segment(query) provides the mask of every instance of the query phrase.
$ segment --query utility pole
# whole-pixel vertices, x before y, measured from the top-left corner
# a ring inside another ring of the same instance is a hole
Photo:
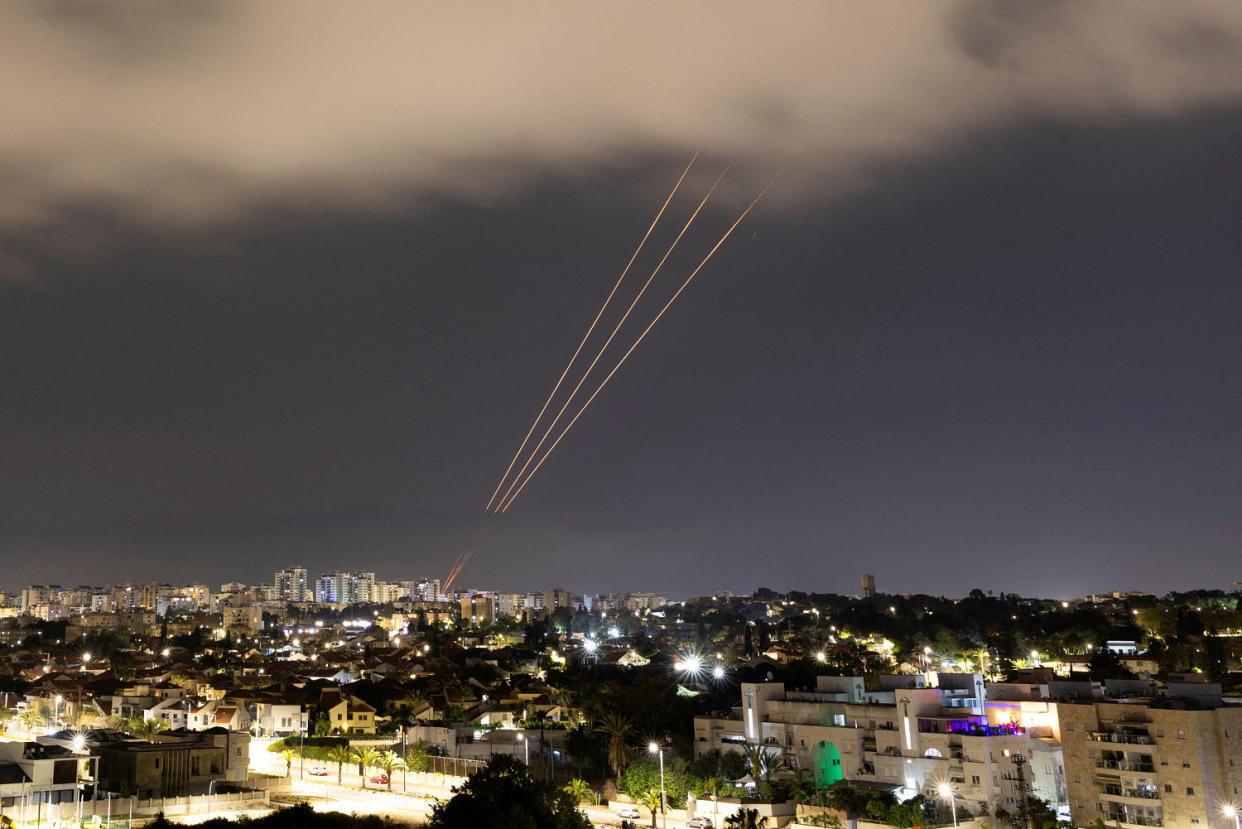
[[[1011,760],[1014,770],[1013,775],[1005,775],[1004,779],[1015,782],[1018,794],[1020,827],[1024,829],[1031,829],[1031,824],[1029,810],[1029,803],[1030,797],[1028,793],[1025,772],[1026,759],[1022,754],[1012,753],[1007,749],[1002,753]]]

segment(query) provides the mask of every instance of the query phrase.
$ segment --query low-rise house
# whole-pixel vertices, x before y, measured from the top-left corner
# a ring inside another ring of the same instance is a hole
[[[80,780],[89,776],[89,767],[92,757],[88,754],[77,754],[62,746],[13,741],[0,743],[0,802],[9,816],[23,797],[38,796],[28,801],[49,804],[70,802],[74,799]]]
[[[202,731],[212,728],[222,728],[232,731],[247,731],[252,723],[249,713],[244,705],[230,704],[221,700],[211,700],[188,714],[186,727],[191,731]]]
[[[354,696],[343,693],[338,689],[323,689],[319,705],[327,714],[332,731],[344,734],[376,734],[376,709],[364,701]]]

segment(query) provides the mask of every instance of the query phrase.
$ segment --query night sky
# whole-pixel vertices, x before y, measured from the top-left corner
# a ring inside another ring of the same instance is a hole
[[[857,592],[860,573],[875,572],[881,590],[964,594],[973,587],[1065,597],[1101,590],[1231,587],[1242,573],[1242,14],[1236,3],[1145,4],[1054,3],[790,4],[779,18],[754,5],[533,6],[525,13],[377,4],[362,17],[339,5],[254,7],[206,0],[183,4],[15,4],[0,11],[0,28],[18,35],[0,55],[5,111],[23,115],[0,132],[0,587],[155,580],[268,581],[278,566],[372,570],[383,578],[442,576],[473,537],[490,528],[458,585],[494,589],[651,590],[676,597],[758,587]],[[784,169],[771,191],[628,361],[505,516],[486,517],[482,509],[514,449],[658,206],[696,148],[704,152],[631,278],[642,280],[723,164],[734,162],[724,188],[656,281],[643,325],[767,178]]]

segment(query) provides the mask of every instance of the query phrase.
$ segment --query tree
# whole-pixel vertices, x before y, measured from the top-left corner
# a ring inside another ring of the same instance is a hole
[[[420,740],[407,749],[404,760],[407,768],[411,771],[418,772],[426,771],[428,758],[428,750],[426,745]]]
[[[5,708],[0,708],[0,732],[2,732],[7,725],[14,717],[16,713],[13,709]]]
[[[300,756],[298,749],[291,747],[287,747],[279,752],[280,758],[286,762],[286,776],[291,778],[291,770],[292,762]]]
[[[331,723],[326,715],[322,714],[315,719],[313,730],[313,736],[318,737],[323,737],[328,736],[331,730]]]
[[[561,787],[532,779],[522,764],[508,757],[500,756],[494,758],[484,769],[470,776],[450,801],[435,805],[428,829],[510,829],[514,827],[530,827],[534,829],[590,829],[591,823],[578,809],[573,797]]]
[[[651,828],[655,829],[656,825],[656,818],[661,806],[661,791],[657,788],[650,788],[641,793],[635,799],[637,804],[649,810],[651,815]]]
[[[17,718],[25,727],[29,735],[33,734],[34,728],[46,724],[46,718],[40,711],[34,708],[28,708],[20,712]]]
[[[564,788],[575,800],[578,803],[592,803],[596,802],[595,794],[590,784],[586,781],[579,778],[571,779]]]
[[[597,730],[607,735],[609,739],[608,756],[608,762],[617,776],[623,772],[633,755],[633,750],[629,742],[634,733],[633,723],[622,715],[614,711],[607,713],[597,725]]]
[[[757,781],[761,778],[765,781],[769,781],[772,773],[776,767],[778,755],[777,750],[757,745],[746,745],[743,754],[747,762],[751,776]]]
[[[383,770],[387,779],[387,788],[391,793],[392,787],[392,780],[393,772],[400,771],[405,768],[404,759],[392,751],[385,751],[378,754],[372,765],[377,768]]]
[[[375,765],[375,764],[380,755],[375,749],[368,746],[356,748],[352,753],[354,761],[358,763],[359,767],[359,773],[362,778],[362,787],[367,788],[367,768]]]
[[[327,752],[327,761],[336,763],[338,767],[338,785],[342,783],[343,773],[343,765],[352,760],[353,754],[347,745],[338,744],[334,746]]]
[[[757,809],[740,809],[737,813],[726,818],[725,823],[725,827],[732,827],[736,829],[764,829],[767,825],[767,816],[760,816]]]
[[[161,731],[169,729],[168,723],[160,719],[145,719],[136,717],[129,720],[126,729],[130,733],[134,736],[147,740],[149,742],[154,742],[154,736]]]

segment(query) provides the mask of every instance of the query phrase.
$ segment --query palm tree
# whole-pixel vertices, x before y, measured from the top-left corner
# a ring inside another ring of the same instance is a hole
[[[718,803],[718,799],[729,784],[723,777],[714,776],[705,780],[703,784],[703,793],[710,796],[713,802],[714,821],[719,821]]]
[[[338,764],[338,785],[342,784],[343,770],[343,763],[350,762],[353,758],[353,754],[347,745],[338,744],[332,747],[327,754],[327,761]]]
[[[415,718],[427,706],[428,702],[427,696],[422,692],[418,690],[411,690],[402,700],[397,703],[400,707],[409,711]]]
[[[777,761],[777,752],[773,749],[757,745],[748,745],[744,749],[744,756],[748,765],[751,776],[757,780],[762,777],[768,783]]]
[[[642,793],[636,800],[637,804],[649,810],[651,814],[651,828],[655,829],[656,825],[656,816],[661,806],[661,794],[659,788],[652,788]]]
[[[725,822],[725,826],[735,829],[764,829],[767,825],[767,816],[760,817],[757,809],[740,809],[737,813],[726,818]]]
[[[168,729],[168,723],[160,719],[146,719],[134,718],[127,729],[132,734],[137,737],[141,737],[149,742],[154,742],[154,737],[158,732]]]
[[[399,755],[392,751],[385,751],[378,754],[372,764],[375,767],[384,771],[387,781],[387,788],[391,793],[392,787],[392,778],[393,772],[405,769],[404,761]]]
[[[17,718],[25,726],[28,733],[32,735],[34,728],[45,724],[47,720],[45,716],[38,710],[34,708],[27,708],[18,714]]]
[[[595,728],[599,731],[609,736],[608,763],[619,778],[633,755],[633,750],[629,742],[634,733],[633,723],[616,711],[609,711]]]
[[[548,767],[544,760],[544,733],[548,718],[546,710],[535,711],[530,717],[538,724],[540,736],[539,740],[540,750],[540,759],[541,763],[544,767],[544,779],[547,780],[548,772]]]
[[[286,776],[291,778],[291,768],[293,760],[300,756],[298,750],[292,747],[288,747],[280,751],[279,754],[280,758],[286,762]]]
[[[368,746],[363,746],[353,750],[353,760],[359,764],[359,773],[362,778],[362,787],[366,788],[367,781],[366,776],[366,769],[374,765],[380,754],[375,749]]]
[[[595,802],[594,789],[584,780],[579,778],[575,778],[568,783],[564,788],[575,800],[575,802],[580,803],[586,802],[591,803]]]

